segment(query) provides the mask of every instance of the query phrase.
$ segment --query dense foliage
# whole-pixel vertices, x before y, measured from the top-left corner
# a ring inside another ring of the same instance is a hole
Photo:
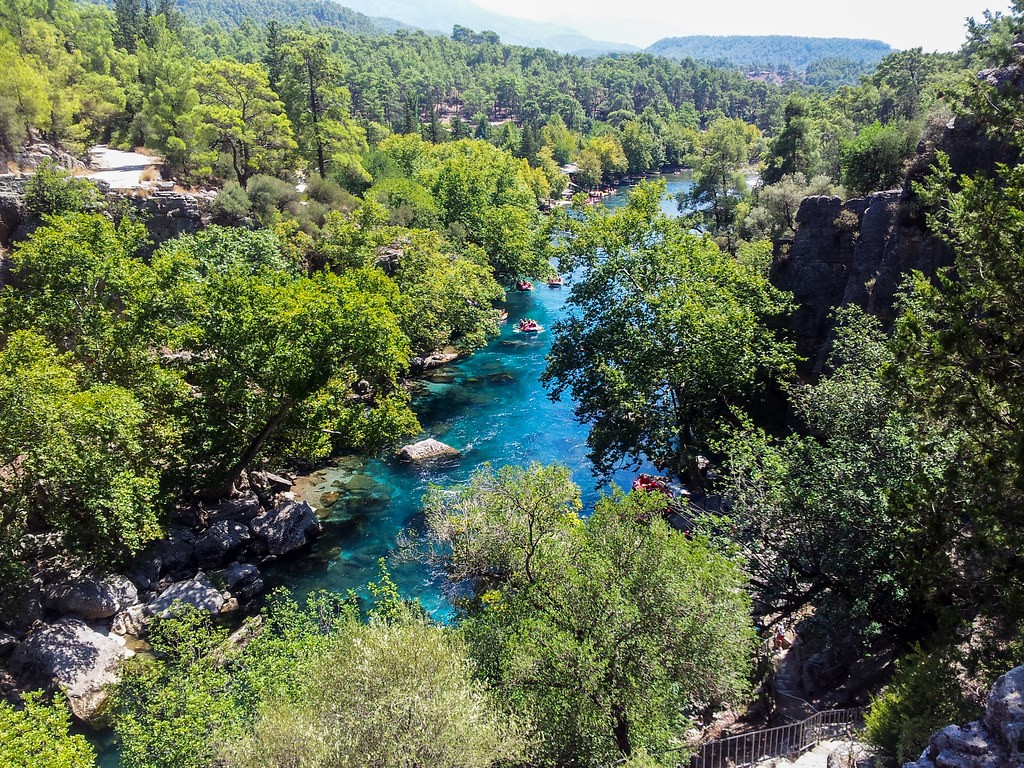
[[[579,520],[579,490],[564,467],[484,468],[461,489],[435,489],[426,500],[428,534],[454,580],[470,582],[474,598],[465,603],[462,625],[470,651],[486,677],[523,718],[534,738],[536,765],[605,765],[643,750],[672,764],[687,722],[706,707],[734,700],[743,690],[751,649],[751,628],[738,565],[707,545],[670,529],[658,516],[657,501],[640,494],[604,498],[586,521]]]
[[[678,477],[687,477],[698,486],[704,484],[696,459],[722,431],[726,422],[741,422],[745,408],[763,394],[772,382],[789,375],[793,348],[778,339],[765,321],[788,310],[785,296],[771,287],[763,275],[722,253],[712,240],[691,234],[659,211],[662,185],[640,185],[627,206],[614,214],[594,213],[583,219],[567,216],[560,256],[564,270],[585,266],[585,277],[573,284],[568,303],[572,313],[555,325],[559,337],[542,380],[551,384],[554,397],[571,394],[577,417],[592,424],[588,442],[595,465],[604,472],[624,461],[638,465],[644,457]]]

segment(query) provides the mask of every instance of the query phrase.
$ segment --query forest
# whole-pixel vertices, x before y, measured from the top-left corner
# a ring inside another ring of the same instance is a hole
[[[766,689],[766,628],[778,620],[797,624],[802,642],[841,665],[877,664],[881,676],[854,704],[871,704],[864,737],[900,763],[916,758],[933,730],[977,715],[990,682],[1022,660],[1020,349],[1024,179],[1019,164],[1024,3],[973,23],[959,53],[889,52],[855,85],[768,84],[730,69],[643,53],[586,58],[501,43],[495,34],[456,26],[449,36],[367,26],[358,18],[316,24],[256,17],[228,25],[211,5],[116,0],[112,8],[66,0],[12,0],[0,7],[0,151],[13,170],[28,147],[44,143],[80,155],[96,142],[149,152],[177,193],[203,196],[209,220],[197,231],[157,241],[131,202],[47,160],[19,181],[20,229],[4,255],[0,331],[0,654],[16,657],[46,622],[38,592],[57,569],[126,573],[138,554],[166,539],[186,511],[240,498],[263,472],[314,466],[341,452],[383,456],[421,431],[412,387],[425,357],[448,349],[468,356],[498,335],[505,295],[518,281],[574,274],[542,381],[551,397],[571,400],[597,473],[649,463],[698,501],[685,534],[668,523],[661,494],[611,489],[589,507],[565,465],[482,466],[463,485],[430,488],[410,550],[449,584],[454,616],[440,622],[394,583],[387,559],[365,597],[321,592],[302,600],[277,590],[228,619],[179,603],[146,618],[143,652],[125,662],[98,724],[113,729],[124,768],[280,766],[673,766],[686,763],[698,732],[722,710],[747,711]],[[800,358],[788,324],[798,307],[773,281],[798,231],[801,200],[818,195],[848,199],[893,189],[951,257],[951,267],[904,274],[893,305],[871,314],[855,304],[836,309],[821,367]],[[5,676],[0,713],[0,762],[12,766],[94,767],[97,758],[58,687],[24,691]],[[592,204],[592,190],[679,166],[693,173],[677,217],[664,214],[664,182],[640,182],[618,210]],[[969,125],[1001,161],[964,170],[945,155],[953,125]],[[282,6],[251,4],[269,17]]]

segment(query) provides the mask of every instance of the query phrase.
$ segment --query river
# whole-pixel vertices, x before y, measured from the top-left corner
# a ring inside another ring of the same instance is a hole
[[[433,437],[458,449],[461,456],[414,466],[388,458],[339,457],[330,466],[298,480],[295,491],[323,514],[325,532],[307,556],[270,570],[266,575],[269,586],[286,586],[300,596],[320,588],[343,594],[351,589],[359,592],[379,575],[378,559],[386,556],[392,575],[404,595],[417,598],[437,618],[446,618],[450,612],[439,577],[403,553],[404,532],[421,530],[421,500],[430,484],[448,486],[466,481],[473,471],[488,462],[495,465],[560,462],[567,465],[581,488],[585,514],[590,511],[603,490],[586,455],[587,426],[574,421],[571,401],[552,402],[539,382],[552,341],[551,326],[564,312],[572,278],[561,289],[552,289],[540,282],[533,293],[510,293],[505,305],[510,317],[499,336],[485,348],[434,373],[425,382],[413,405],[424,431],[420,438]],[[676,216],[675,195],[692,185],[688,174],[666,175],[667,195],[661,208],[668,215]],[[514,333],[515,322],[529,316],[546,328],[537,337]],[[610,208],[621,207],[627,198],[624,187],[602,203]],[[608,480],[628,489],[634,472],[618,472]]]

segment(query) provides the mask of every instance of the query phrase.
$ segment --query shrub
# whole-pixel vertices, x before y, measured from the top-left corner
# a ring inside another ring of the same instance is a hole
[[[99,201],[100,197],[99,189],[90,181],[76,178],[52,160],[45,160],[26,183],[24,200],[27,211],[34,216],[53,215],[80,212]]]
[[[246,190],[251,206],[252,212],[266,224],[275,212],[287,210],[295,214],[299,198],[299,193],[292,184],[271,176],[260,174],[250,178],[246,186]]]
[[[312,175],[307,182],[306,193],[309,199],[328,207],[329,209],[349,212],[359,206],[359,200],[335,181],[323,178],[318,175]]]
[[[0,701],[0,763],[8,768],[35,768],[39,766],[50,766],[56,768],[92,768],[95,763],[95,756],[92,748],[82,735],[69,735],[70,718],[66,705],[45,703],[40,692],[25,694],[23,710],[18,711],[5,702]]]
[[[211,204],[211,209],[215,217],[225,223],[239,223],[247,217],[251,210],[251,203],[245,190],[238,183],[228,182],[218,194]]]
[[[866,718],[866,736],[870,742],[896,756],[900,764],[916,759],[924,749],[932,733],[952,723],[965,723],[981,716],[981,707],[966,696],[960,682],[960,661],[951,650],[930,654],[917,649],[899,663],[892,681],[872,703],[870,711]]]

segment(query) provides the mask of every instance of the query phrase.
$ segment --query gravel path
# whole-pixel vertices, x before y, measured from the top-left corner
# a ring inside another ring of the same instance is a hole
[[[144,171],[158,162],[155,158],[133,152],[127,152],[111,149],[105,146],[94,146],[89,151],[90,165],[93,170],[86,174],[88,178],[106,182],[112,189],[132,189],[146,186],[141,178]]]

